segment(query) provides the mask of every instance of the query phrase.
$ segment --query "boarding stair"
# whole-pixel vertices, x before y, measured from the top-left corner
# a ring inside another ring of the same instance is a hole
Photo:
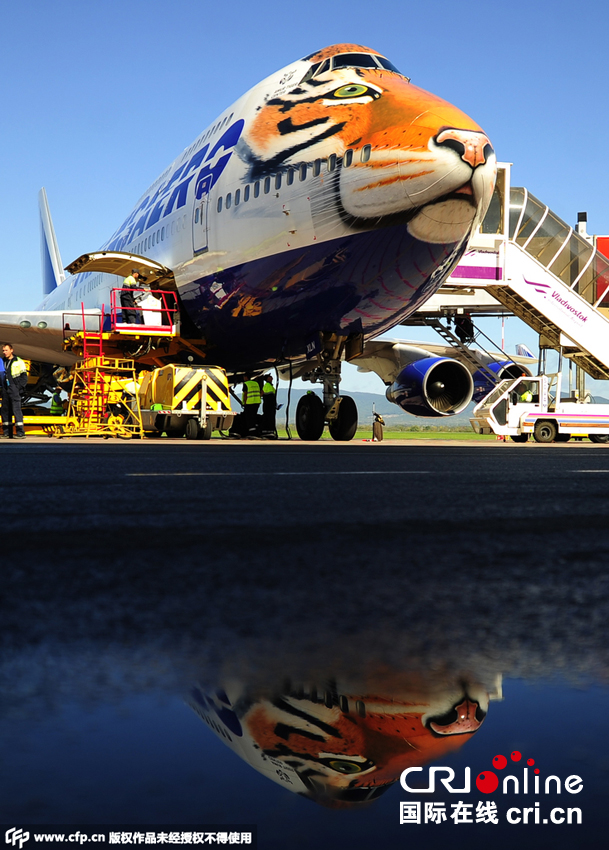
[[[446,290],[468,292],[484,290],[486,299],[491,295],[500,311],[508,311],[521,319],[540,335],[540,348],[557,348],[595,379],[609,379],[609,261],[596,247],[591,237],[570,227],[524,188],[510,187],[504,176],[498,183],[496,194],[479,233],[470,241],[469,250],[448,279]],[[467,303],[467,298],[456,296],[451,303],[452,312],[462,312],[456,305]],[[440,313],[446,315],[450,298],[446,295]]]

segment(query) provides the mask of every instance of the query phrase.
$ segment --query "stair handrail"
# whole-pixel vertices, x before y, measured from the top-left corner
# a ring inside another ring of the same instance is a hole
[[[513,239],[507,240],[512,243],[517,249],[521,251],[541,269],[546,273],[551,275],[553,279],[557,281],[559,286],[563,287],[569,291],[573,297],[582,300],[587,307],[592,307],[597,315],[609,323],[609,319],[596,308],[596,302],[587,301],[582,295],[573,289],[589,265],[591,261],[598,252],[594,249],[590,259],[586,264],[586,266],[572,285],[567,285],[546,266],[533,255],[528,252]],[[507,277],[504,281],[499,281],[493,282],[493,286],[506,286],[510,289],[510,281]]]

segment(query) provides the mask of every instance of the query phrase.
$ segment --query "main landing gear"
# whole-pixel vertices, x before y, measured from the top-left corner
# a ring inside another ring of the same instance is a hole
[[[323,400],[311,390],[299,400],[296,412],[296,428],[300,439],[310,441],[319,440],[327,423],[331,437],[337,441],[351,441],[355,435],[358,423],[358,414],[355,402],[351,397],[339,395],[339,385],[341,378],[341,355],[346,339],[331,335],[322,339],[322,347],[317,359],[317,365],[309,372],[302,375],[303,380],[323,383]]]

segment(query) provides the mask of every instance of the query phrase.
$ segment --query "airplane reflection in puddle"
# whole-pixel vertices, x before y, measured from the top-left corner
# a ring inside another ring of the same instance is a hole
[[[288,685],[279,692],[253,692],[239,682],[210,692],[199,686],[193,687],[188,704],[224,743],[259,772],[291,791],[330,807],[355,807],[378,798],[399,779],[403,769],[424,764],[461,748],[479,728],[487,715],[489,700],[502,698],[500,675],[492,689],[454,676],[442,683],[422,680],[420,676],[391,693],[355,693],[332,684],[320,689],[314,687],[296,688]]]

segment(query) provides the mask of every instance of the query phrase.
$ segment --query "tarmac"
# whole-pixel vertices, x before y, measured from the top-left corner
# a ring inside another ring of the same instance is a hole
[[[0,816],[5,824],[146,824],[257,823],[264,848],[350,845],[355,848],[399,846],[408,827],[398,825],[399,786],[363,813],[334,812],[301,800],[258,774],[226,748],[185,704],[195,682],[213,689],[235,681],[250,693],[284,694],[290,684],[339,682],[348,694],[378,694],[390,701],[420,685],[431,690],[478,683],[492,694],[502,683],[506,700],[492,703],[488,719],[463,752],[475,775],[494,755],[518,748],[549,773],[585,776],[584,823],[577,832],[587,846],[604,846],[608,784],[605,737],[609,659],[606,625],[609,620],[609,447],[590,444],[532,445],[408,441],[373,443],[232,442],[57,440],[29,438],[17,443],[0,442],[3,606],[0,636],[1,744],[7,754]],[[472,827],[463,840],[474,850],[488,846],[490,826]],[[446,846],[446,834],[433,825],[416,844],[428,850]],[[504,822],[493,828],[493,847],[513,848],[513,828]],[[552,847],[571,850],[575,826],[552,832]],[[522,848],[539,846],[537,826],[517,838]],[[446,764],[464,764],[457,753]]]
[[[266,641],[281,633],[297,656],[304,638],[310,657],[345,635],[354,658],[374,629],[376,650],[395,660],[401,654],[426,665],[425,642],[459,665],[469,653],[480,665],[480,639],[486,660],[501,657],[501,668],[516,673],[568,667],[579,676],[609,671],[609,650],[603,631],[609,618],[609,447],[590,444],[531,445],[409,441],[370,443],[233,442],[54,440],[43,438],[0,444],[3,500],[3,591],[11,601],[4,615],[3,645],[14,648],[52,643],[127,641],[157,645],[210,639],[229,652],[244,640]]]

